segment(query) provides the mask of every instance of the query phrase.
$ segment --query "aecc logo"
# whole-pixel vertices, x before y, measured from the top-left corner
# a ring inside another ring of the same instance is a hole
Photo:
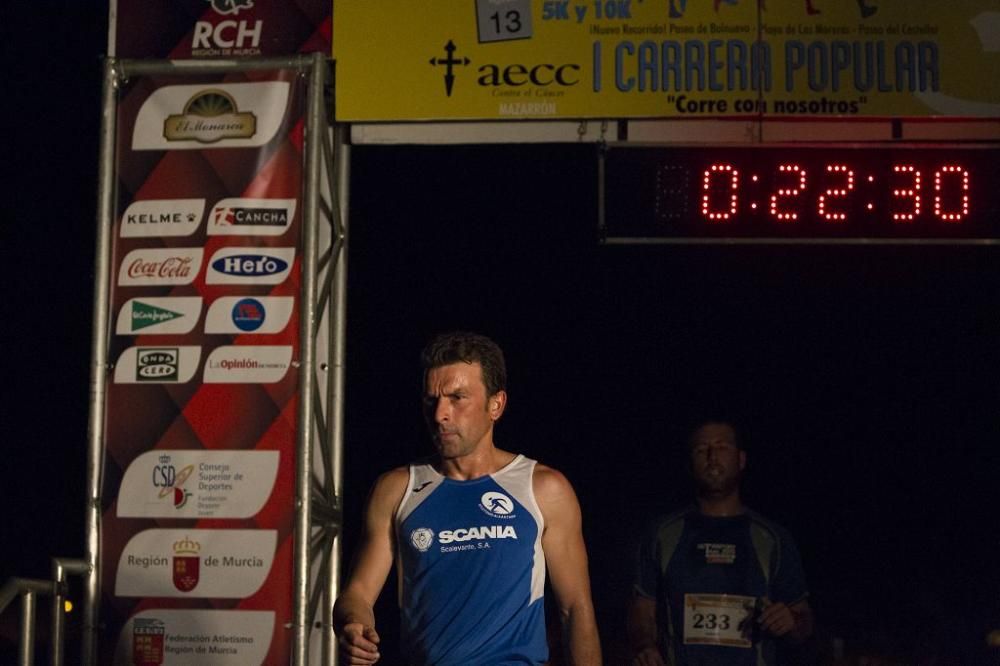
[[[504,64],[488,63],[477,68],[477,84],[482,87],[518,87],[530,84],[539,87],[559,86],[570,87],[578,84],[581,66],[573,63],[544,63],[528,64],[516,63]],[[450,39],[444,47],[445,57],[431,57],[430,62],[431,66],[444,68],[444,79],[446,96],[451,96],[457,74],[457,67],[467,67],[472,61],[467,57],[456,57],[457,46]]]

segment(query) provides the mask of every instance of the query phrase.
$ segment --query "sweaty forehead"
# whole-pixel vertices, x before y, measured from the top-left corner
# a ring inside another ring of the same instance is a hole
[[[427,371],[425,378],[425,392],[429,395],[446,395],[459,390],[475,390],[480,387],[484,388],[480,363],[472,363],[458,362],[433,368]]]

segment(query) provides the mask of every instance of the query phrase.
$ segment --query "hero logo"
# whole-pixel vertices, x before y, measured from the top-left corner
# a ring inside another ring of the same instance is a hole
[[[411,532],[410,539],[412,545],[420,552],[425,552],[429,549],[433,542],[434,532],[427,528],[418,528]]]
[[[210,263],[210,271],[207,276],[207,283],[212,284],[248,283],[259,284],[279,284],[287,277],[294,254],[294,248],[262,248],[260,252],[253,252],[255,248],[241,247],[229,247],[221,249],[214,254]]]
[[[217,260],[212,265],[213,270],[230,275],[236,276],[259,277],[274,275],[283,271],[287,268],[287,264],[280,259],[265,255],[248,254],[232,256]]]
[[[446,544],[454,542],[463,542],[473,540],[477,540],[511,538],[516,539],[518,538],[514,527],[510,525],[505,526],[494,525],[490,526],[485,526],[465,528],[461,528],[454,530],[442,530],[439,534],[438,539],[441,544]]]
[[[483,494],[480,500],[481,507],[488,513],[497,516],[508,517],[513,511],[515,507],[513,500],[505,494],[492,491]]]
[[[195,24],[192,43],[192,55],[213,55],[212,51],[218,49],[238,49],[237,55],[250,55],[259,54],[263,20],[252,21],[223,20],[214,25],[211,21],[199,21]],[[209,0],[216,14],[225,15],[238,15],[243,9],[253,9],[253,0]]]

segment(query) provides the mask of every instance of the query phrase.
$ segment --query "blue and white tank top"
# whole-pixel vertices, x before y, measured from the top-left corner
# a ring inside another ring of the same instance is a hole
[[[534,496],[532,478],[536,462],[519,454],[505,467],[491,475],[464,482],[446,478],[428,464],[410,465],[408,484],[395,518],[397,540],[403,657],[414,664],[498,666],[512,664],[543,664],[547,659],[543,598],[545,570],[541,541],[544,523]]]

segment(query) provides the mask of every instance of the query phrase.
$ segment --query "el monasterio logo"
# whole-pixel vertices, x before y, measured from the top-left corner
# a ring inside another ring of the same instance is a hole
[[[225,91],[218,89],[209,89],[198,93],[189,99],[181,114],[168,115],[164,122],[163,137],[168,141],[180,141],[191,140],[201,143],[214,143],[224,139],[235,138],[242,139],[254,137],[257,130],[257,118],[253,112],[240,112],[233,97]]]

